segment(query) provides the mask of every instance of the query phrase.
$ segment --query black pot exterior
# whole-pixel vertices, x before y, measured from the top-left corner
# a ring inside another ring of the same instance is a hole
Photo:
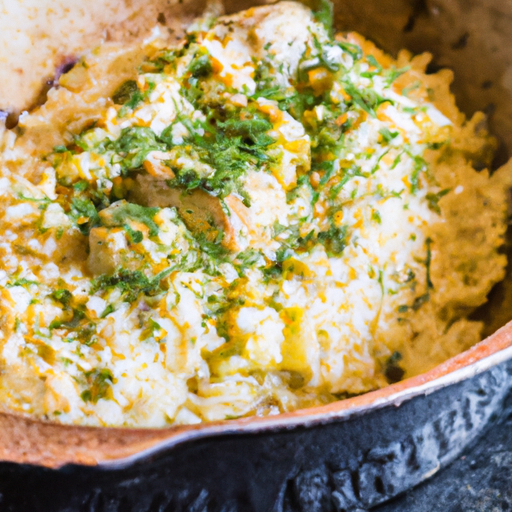
[[[348,419],[327,418],[322,425],[302,426],[195,439],[156,451],[150,456],[123,466],[101,467],[67,466],[58,470],[6,463],[0,464],[0,510],[7,512],[21,511],[84,512],[309,512],[366,510],[420,483],[456,457],[468,443],[477,437],[501,405],[512,385],[512,361],[508,360],[490,368],[485,372],[431,393],[407,400],[399,406],[391,405],[354,416]]]

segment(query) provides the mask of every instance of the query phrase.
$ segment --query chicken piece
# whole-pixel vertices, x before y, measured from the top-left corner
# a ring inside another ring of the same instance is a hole
[[[128,249],[128,246],[123,228],[115,228],[97,227],[90,230],[89,243],[90,251],[88,259],[88,266],[89,270],[93,275],[110,274],[114,273],[117,267],[122,263],[124,255]]]
[[[253,59],[263,60],[272,54],[272,65],[275,66],[274,73],[276,81],[284,86],[290,85],[288,80],[296,76],[300,60],[307,46],[311,44],[313,39],[312,32],[315,28],[314,21],[311,12],[307,7],[295,2],[282,2],[275,5],[262,6],[229,16],[222,17],[212,29],[202,44],[206,46],[209,52],[222,66],[221,77],[236,88],[241,89],[245,84],[251,92],[255,84],[251,77]],[[223,41],[222,45],[217,41]]]
[[[247,219],[246,211],[249,209],[235,196],[231,195],[226,198],[224,207],[219,198],[197,189],[189,193],[179,189],[169,187],[165,181],[158,180],[148,175],[138,175],[136,185],[131,192],[131,200],[143,205],[153,207],[176,207],[187,228],[195,234],[203,234],[209,242],[215,241],[222,230],[223,234],[222,245],[227,249],[234,252],[242,250],[247,246],[243,238],[248,228],[243,221]]]

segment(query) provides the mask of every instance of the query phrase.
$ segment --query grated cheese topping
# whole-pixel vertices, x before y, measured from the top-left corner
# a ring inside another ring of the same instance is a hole
[[[332,35],[319,16],[299,4],[283,2],[230,16],[196,22],[180,45],[169,48],[156,37],[132,47],[104,46],[89,53],[51,90],[46,104],[21,118],[17,131],[2,131],[0,137],[0,399],[6,408],[57,421],[90,425],[160,426],[280,413],[369,391],[426,369],[479,340],[481,325],[466,318],[502,277],[506,259],[499,253],[506,225],[505,172],[474,171],[473,163],[490,161],[494,142],[482,128],[481,115],[468,122],[455,106],[446,72],[425,75],[428,56],[414,57],[403,51],[395,61],[356,33]]]

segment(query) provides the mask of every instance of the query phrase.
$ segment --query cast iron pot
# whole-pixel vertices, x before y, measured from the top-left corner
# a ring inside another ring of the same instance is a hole
[[[159,429],[130,429],[63,426],[0,412],[0,511],[168,512],[261,511],[343,511],[368,509],[423,481],[457,456],[468,443],[477,438],[512,387],[512,323],[498,330],[478,345],[426,373],[374,392],[325,406],[272,417],[244,419],[194,426]],[[422,1],[404,0],[340,0],[334,4],[338,27],[359,31],[390,52],[406,46],[414,51],[433,50],[439,65],[456,68],[455,90],[460,104],[468,113],[477,108],[497,111],[490,124],[502,140],[501,159],[512,145],[511,117],[512,59],[508,36],[512,22],[512,9],[498,0],[479,1],[453,0]],[[510,274],[505,285],[496,290],[485,313],[486,333],[491,333],[512,316],[507,306],[512,292]],[[248,6],[232,1],[227,10],[237,10]],[[173,5],[164,7],[172,13]]]
[[[479,435],[512,387],[512,322],[478,345],[427,373],[378,391],[329,405],[268,418],[245,419],[172,429],[102,429],[82,427],[67,427],[5,415],[0,417],[2,459],[16,461],[0,464],[0,507],[2,511],[103,512],[215,512],[255,511],[305,512],[365,510],[398,494],[428,478],[457,456],[465,446]]]

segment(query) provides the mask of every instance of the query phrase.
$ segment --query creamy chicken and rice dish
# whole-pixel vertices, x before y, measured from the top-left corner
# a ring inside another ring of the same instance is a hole
[[[500,253],[507,221],[507,189],[511,174],[506,167],[488,175],[495,142],[486,132],[483,114],[466,121],[449,91],[450,71],[426,74],[429,55],[413,56],[403,50],[395,60],[356,33],[332,35],[326,12],[313,13],[298,3],[284,2],[225,17],[198,19],[182,42],[172,47],[155,36],[134,46],[105,45],[86,54],[49,93],[47,103],[22,117],[16,130],[2,129],[0,141],[0,400],[5,408],[65,423],[92,425],[162,426],[276,413],[328,402],[381,387],[427,369],[479,341],[482,324],[467,318],[504,274],[506,258]]]

